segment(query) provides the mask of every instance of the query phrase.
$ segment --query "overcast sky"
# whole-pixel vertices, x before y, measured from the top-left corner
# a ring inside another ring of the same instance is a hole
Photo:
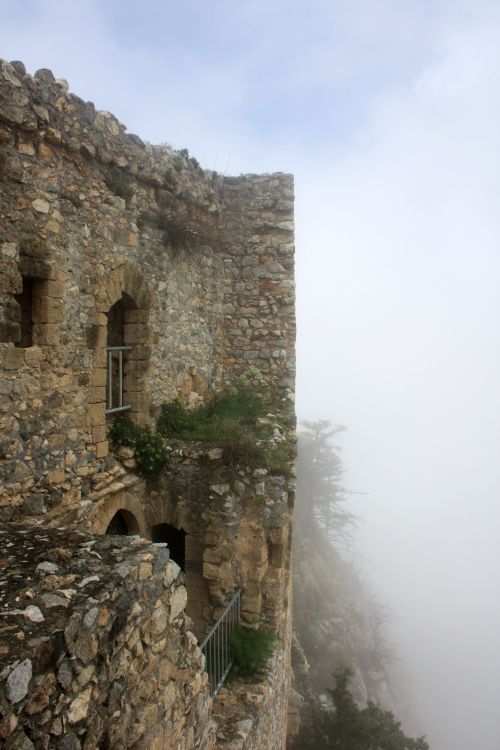
[[[170,2],[111,0],[25,0],[21,3],[1,1],[0,56],[24,61],[31,73],[42,66],[69,80],[71,91],[111,112],[142,138],[188,149],[205,167],[227,173],[285,170],[296,176],[298,323],[298,410],[300,418],[329,418],[350,428],[342,439],[348,486],[361,492],[353,507],[364,519],[358,543],[370,560],[370,577],[381,597],[391,602],[397,617],[395,632],[412,677],[422,730],[428,733],[432,750],[500,750],[500,500],[500,292],[500,2],[475,0],[225,0]]]

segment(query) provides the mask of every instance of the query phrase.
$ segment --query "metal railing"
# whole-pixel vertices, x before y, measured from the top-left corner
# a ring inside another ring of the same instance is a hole
[[[106,401],[107,407],[105,411],[106,414],[116,413],[131,409],[131,404],[123,404],[123,352],[129,351],[133,348],[130,346],[113,346],[107,348],[107,392]],[[117,378],[116,385],[113,381],[114,377],[113,370],[115,365],[117,365],[117,371],[115,374]]]
[[[206,667],[209,677],[211,697],[215,696],[226,678],[234,662],[231,643],[231,636],[240,621],[241,601],[241,589],[238,589],[235,593],[219,618],[201,643],[200,648],[205,657]]]

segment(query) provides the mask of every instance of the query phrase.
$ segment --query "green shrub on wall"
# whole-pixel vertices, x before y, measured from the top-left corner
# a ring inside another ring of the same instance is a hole
[[[248,677],[254,676],[261,670],[266,667],[267,662],[272,655],[277,638],[274,632],[262,628],[254,629],[241,626],[237,626],[231,637],[231,645],[234,658],[233,674]]]
[[[228,466],[243,465],[256,467],[261,466],[268,468],[272,472],[289,474],[294,455],[294,444],[289,441],[273,442],[273,427],[270,419],[262,419],[266,411],[264,400],[256,394],[249,383],[241,383],[218,394],[210,401],[189,409],[178,399],[161,406],[156,428],[164,437],[190,441],[200,441],[214,444],[222,447],[224,461]]]
[[[294,445],[290,440],[276,439],[273,435],[273,418],[263,418],[266,411],[265,402],[254,391],[251,385],[239,382],[237,386],[215,395],[211,400],[190,408],[177,399],[160,407],[156,430],[141,428],[126,417],[117,417],[111,425],[108,436],[113,447],[126,446],[133,448],[139,471],[146,475],[157,474],[166,465],[167,457],[164,440],[177,439],[185,441],[199,441],[218,446],[222,449],[224,463],[229,467],[243,466],[266,467],[271,472],[289,475],[294,456]]]
[[[105,176],[105,184],[115,195],[128,201],[132,196],[134,191],[130,182],[130,179],[123,170],[116,166],[110,166]]]
[[[220,431],[227,435],[233,426],[236,432],[244,426],[255,426],[256,421],[264,412],[264,406],[261,400],[247,387],[242,384],[234,388],[226,390],[214,396],[212,400],[189,409],[178,399],[161,406],[160,413],[157,423],[157,428],[164,436],[188,440],[212,440]]]
[[[108,431],[108,437],[114,449],[123,446],[132,448],[139,472],[144,475],[149,476],[159,473],[165,466],[167,462],[167,455],[162,435],[156,431],[152,431],[137,425],[128,418],[122,416],[115,418]]]
[[[248,387],[240,384],[217,395],[210,401],[189,409],[178,400],[162,405],[157,423],[157,430],[167,438],[175,438],[183,440],[196,440],[216,444],[223,448],[225,462],[229,465],[244,463],[255,465],[262,464],[265,460],[265,452],[257,442],[264,437],[256,422],[264,412],[264,404]]]

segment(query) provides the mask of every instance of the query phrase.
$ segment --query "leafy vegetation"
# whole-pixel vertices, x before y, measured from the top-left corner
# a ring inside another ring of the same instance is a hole
[[[209,402],[201,404],[193,408],[187,408],[178,398],[170,403],[162,405],[157,423],[158,430],[167,437],[172,437],[187,440],[210,440],[217,434],[220,423],[236,426],[254,426],[257,418],[263,414],[264,408],[261,400],[242,384],[233,389],[225,391],[215,397]]]
[[[115,419],[108,430],[108,437],[114,449],[123,446],[132,448],[139,472],[144,475],[149,476],[158,474],[165,466],[167,462],[167,455],[162,435],[158,432],[141,427],[128,418],[121,416]]]
[[[253,466],[265,466],[272,470],[287,471],[291,456],[289,447],[283,443],[269,446],[272,428],[263,417],[265,413],[265,404],[248,385],[240,383],[235,387],[224,391],[217,395],[210,401],[189,409],[178,399],[162,406],[157,422],[157,429],[164,437],[192,441],[201,441],[220,446],[223,450],[223,458],[227,465],[234,466],[242,463]]]
[[[328,420],[321,420],[314,422],[303,422],[304,429],[299,433],[298,476],[298,495],[308,499],[302,506],[302,512],[309,516],[304,522],[313,523],[324,532],[329,542],[339,542],[345,546],[349,546],[356,523],[356,517],[346,509],[345,504],[349,494],[342,485],[343,463],[339,455],[339,447],[331,443],[333,437],[346,430],[341,426],[332,426]]]
[[[416,739],[408,738],[401,729],[401,725],[390,711],[386,711],[373,703],[362,709],[357,706],[349,690],[349,681],[352,674],[348,668],[342,667],[334,673],[335,687],[327,690],[333,702],[334,710],[329,710],[317,707],[306,724],[302,726],[296,746],[304,750],[429,750],[429,746],[424,737]]]
[[[265,411],[264,401],[246,383],[240,383],[235,387],[224,391],[214,396],[211,400],[189,408],[178,399],[161,406],[155,431],[141,428],[126,417],[117,417],[110,428],[108,435],[113,448],[124,446],[133,447],[139,470],[145,475],[157,474],[166,464],[165,440],[172,439],[203,442],[222,448],[224,463],[229,467],[241,465],[266,467],[272,472],[289,473],[295,447],[285,440],[275,440],[272,421],[264,417]]]
[[[231,637],[231,645],[234,657],[233,674],[245,677],[250,677],[255,675],[266,666],[268,660],[272,654],[276,640],[276,636],[274,632],[262,628],[254,629],[241,626],[237,626]]]
[[[105,185],[113,192],[115,196],[128,200],[133,196],[133,189],[128,178],[123,171],[123,170],[115,166],[111,166],[107,171],[105,178]]]

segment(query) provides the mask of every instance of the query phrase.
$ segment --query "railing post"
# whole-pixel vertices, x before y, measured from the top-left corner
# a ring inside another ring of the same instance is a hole
[[[206,668],[209,678],[211,697],[215,696],[226,678],[234,662],[230,641],[231,636],[240,621],[240,603],[241,589],[238,589],[233,596],[221,615],[211,629],[200,645],[201,650],[205,657]]]

